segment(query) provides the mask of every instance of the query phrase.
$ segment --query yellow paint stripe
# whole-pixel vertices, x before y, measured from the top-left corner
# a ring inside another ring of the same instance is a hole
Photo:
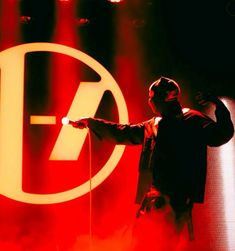
[[[43,125],[50,124],[56,124],[56,116],[45,116],[33,115],[31,116],[30,117],[30,124],[45,124]]]

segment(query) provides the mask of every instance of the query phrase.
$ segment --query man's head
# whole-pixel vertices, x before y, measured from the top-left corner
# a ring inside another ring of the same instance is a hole
[[[165,77],[161,77],[153,83],[151,85],[149,89],[149,104],[153,112],[156,113],[158,112],[163,113],[169,109],[174,102],[179,100],[178,99],[180,94],[180,89],[178,84],[173,80]]]

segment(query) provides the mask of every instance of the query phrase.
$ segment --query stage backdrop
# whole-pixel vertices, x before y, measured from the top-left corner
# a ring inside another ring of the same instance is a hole
[[[72,121],[84,116],[96,117],[122,123],[135,123],[149,119],[153,116],[147,102],[149,85],[162,75],[174,78],[182,87],[182,102],[184,106],[200,109],[212,117],[214,113],[213,107],[200,107],[195,103],[194,96],[197,90],[209,90],[221,96],[234,117],[234,94],[231,87],[235,80],[231,64],[234,54],[234,42],[229,31],[234,21],[233,0],[221,5],[199,3],[193,7],[185,2],[178,5],[169,1],[158,1],[58,0],[54,1],[2,0],[0,4],[0,68],[1,72],[0,101],[0,249],[4,251],[98,251],[111,250],[115,251],[172,250],[233,251],[235,247],[235,213],[234,139],[222,147],[208,149],[208,172],[205,204],[195,205],[193,216],[195,240],[189,241],[186,227],[181,234],[176,233],[171,218],[166,219],[162,211],[135,219],[138,206],[134,204],[138,172],[138,164],[141,146],[131,146],[115,145],[101,139],[87,129],[75,129],[70,125],[62,125],[62,118],[67,117]]]

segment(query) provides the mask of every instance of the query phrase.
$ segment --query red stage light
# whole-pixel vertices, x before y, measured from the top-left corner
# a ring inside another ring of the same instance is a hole
[[[79,18],[75,20],[76,25],[80,26],[84,26],[89,24],[90,22],[91,21],[87,18]]]
[[[32,19],[32,17],[28,16],[22,16],[20,17],[20,21],[22,24],[26,24],[30,23],[30,22]]]
[[[120,3],[124,1],[125,0],[107,0],[111,3]]]

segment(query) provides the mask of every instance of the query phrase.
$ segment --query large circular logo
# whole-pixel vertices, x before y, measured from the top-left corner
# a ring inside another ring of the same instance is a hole
[[[93,116],[105,91],[109,90],[112,94],[116,103],[119,116],[119,123],[128,123],[128,113],[125,101],[119,86],[109,72],[99,63],[94,59],[86,54],[76,49],[63,45],[52,43],[30,43],[16,46],[8,49],[0,53],[1,80],[1,95],[0,134],[0,193],[12,199],[26,203],[39,204],[49,204],[63,202],[76,198],[85,194],[102,183],[111,173],[115,168],[123,154],[125,147],[124,145],[116,145],[112,153],[107,161],[99,171],[91,179],[76,187],[62,192],[47,194],[43,194],[29,193],[22,190],[22,151],[23,139],[22,135],[23,121],[24,81],[24,59],[26,53],[42,51],[60,53],[76,59],[87,65],[91,68],[99,75],[101,79],[98,83],[88,82],[84,82],[80,83],[70,108],[66,116],[72,119],[81,116]],[[61,160],[77,160],[88,132],[84,130],[79,131],[67,126],[61,126],[61,130],[59,134],[48,161]],[[87,99],[87,95],[92,95],[92,101],[89,107],[83,105]],[[14,123],[11,122],[14,118]],[[11,156],[14,152],[14,157]]]

